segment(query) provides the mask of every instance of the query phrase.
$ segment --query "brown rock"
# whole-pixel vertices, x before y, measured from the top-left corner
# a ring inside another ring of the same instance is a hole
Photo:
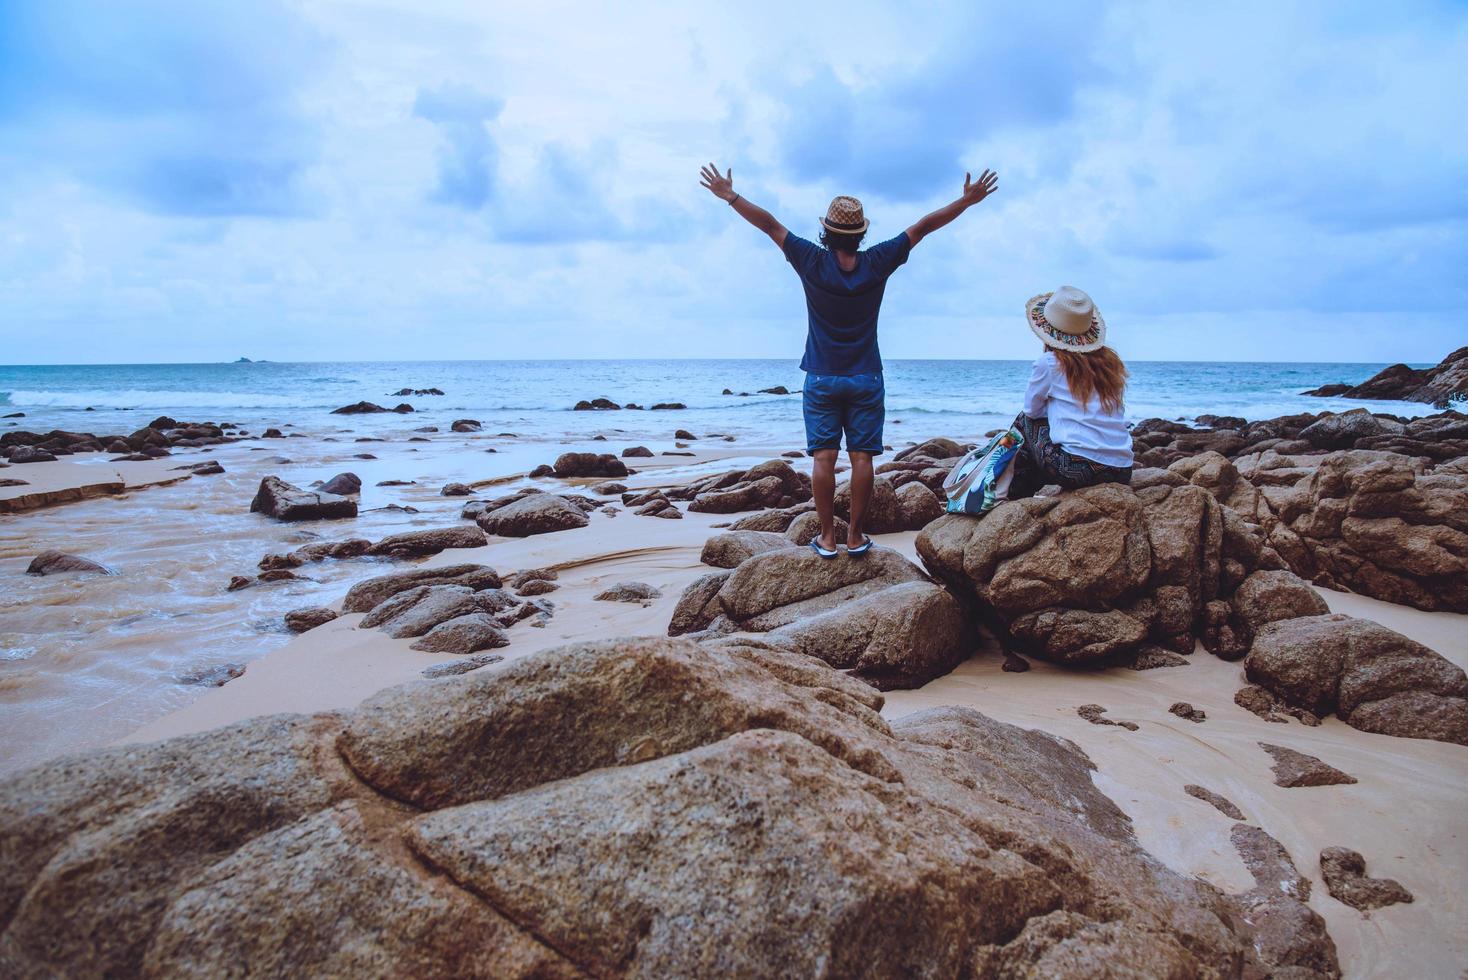
[[[1346,784],[1355,784],[1358,780],[1312,756],[1284,747],[1260,742],[1260,746],[1274,759],[1272,767],[1276,785],[1292,788]]]
[[[807,511],[795,517],[790,522],[784,533],[785,538],[789,543],[799,546],[806,546],[820,535],[820,517],[813,511]],[[846,539],[849,529],[845,521],[838,517],[833,521],[833,529],[838,543]]]
[[[546,568],[537,568],[520,571],[509,577],[506,584],[511,588],[518,590],[530,582],[538,580],[555,581],[559,578],[558,570]]]
[[[1198,723],[1206,721],[1206,713],[1187,702],[1176,702],[1169,708],[1169,712],[1180,717]]]
[[[430,679],[464,674],[477,669],[503,661],[503,656],[495,653],[468,657],[461,659],[433,665],[421,671],[421,675]]]
[[[474,564],[464,564],[396,573],[363,581],[353,586],[348,592],[343,602],[342,611],[346,613],[370,612],[388,598],[414,588],[437,585],[463,585],[475,590],[498,589],[501,585],[500,577],[490,567]]]
[[[525,496],[496,509],[480,515],[477,520],[479,527],[488,533],[508,537],[520,537],[586,527],[590,521],[582,510],[562,496],[551,494],[534,494]]]
[[[584,452],[569,452],[561,455],[556,459],[553,468],[556,476],[562,478],[591,477],[626,477],[628,473],[627,466],[618,457],[611,454],[600,454]]]
[[[686,587],[673,612],[668,629],[668,636],[677,636],[704,630],[718,617],[722,615],[722,607],[718,597],[724,583],[732,573],[728,571],[721,571],[702,576]]]
[[[196,668],[178,675],[175,679],[180,685],[219,687],[243,675],[246,669],[245,665],[237,663],[222,663]]]
[[[1102,717],[1107,709],[1099,704],[1085,704],[1077,707],[1076,711],[1078,715],[1094,725],[1121,727],[1129,731],[1137,731],[1139,726],[1134,723],[1126,721],[1116,721]]]
[[[752,531],[729,531],[709,538],[703,547],[699,562],[718,568],[734,568],[753,555],[768,551],[792,547],[791,542],[783,535],[770,532]]]
[[[434,626],[409,647],[417,651],[466,655],[483,650],[506,646],[510,643],[497,620],[487,613],[473,612],[447,619]]]
[[[907,515],[890,480],[884,476],[874,478],[872,498],[864,518],[865,531],[875,534],[891,533],[908,530]],[[837,486],[835,498],[835,511],[845,520],[850,521],[850,482]]]
[[[904,530],[920,530],[932,521],[943,515],[945,511],[945,505],[933,491],[921,483],[915,482],[906,484],[896,491],[897,498]]]
[[[557,590],[559,586],[557,582],[546,579],[531,579],[515,589],[520,596],[534,596],[548,594]]]
[[[1236,902],[1205,883],[1175,874],[1137,847],[1126,816],[1092,784],[1090,762],[1073,744],[956,708],[917,713],[889,728],[871,688],[801,656],[727,639],[582,645],[531,655],[494,671],[405,685],[379,694],[348,715],[276,716],[152,745],[129,745],[51,763],[0,783],[0,896],[5,912],[4,963],[16,975],[224,975],[248,969],[277,976],[419,976],[1097,975],[1118,962],[1143,976],[1264,975],[1287,964],[1320,965],[1307,952],[1324,934],[1270,915],[1240,915]]]
[[[1242,707],[1267,721],[1277,723],[1288,723],[1288,717],[1295,717],[1307,726],[1316,727],[1320,725],[1320,719],[1311,712],[1288,704],[1269,691],[1256,685],[1247,685],[1235,693],[1234,701],[1238,706]]]
[[[641,446],[625,448],[620,455],[624,458],[648,458],[653,456],[654,454],[649,448]]]
[[[338,618],[338,613],[331,609],[319,607],[310,607],[291,611],[285,614],[284,621],[287,628],[294,633],[306,632]]]
[[[399,558],[412,558],[437,554],[448,549],[481,547],[487,542],[484,533],[477,527],[460,525],[396,534],[383,539],[371,547],[367,553],[376,556]]]
[[[1365,874],[1366,861],[1358,852],[1342,847],[1328,847],[1320,853],[1320,866],[1329,894],[1334,898],[1363,912],[1393,904],[1414,902],[1414,896],[1396,880],[1371,878]]]
[[[251,513],[259,513],[285,521],[331,519],[357,516],[357,500],[328,493],[302,490],[274,476],[268,476],[262,479],[259,489],[250,507]]]
[[[858,561],[822,559],[809,549],[787,548],[760,553],[744,561],[724,583],[718,598],[725,613],[742,629],[761,632],[774,629],[900,583],[924,580],[921,572],[898,553],[878,545]]]
[[[881,690],[916,687],[949,672],[974,651],[974,635],[958,602],[946,590],[926,582],[913,581],[896,585],[843,603],[835,608],[795,621],[768,634],[770,640],[849,671]]]
[[[44,576],[53,574],[70,573],[92,573],[106,575],[117,574],[106,566],[86,558],[53,550],[43,552],[32,559],[26,570],[27,574]]]
[[[662,597],[662,593],[653,586],[640,582],[620,582],[598,593],[593,599],[603,601],[632,602],[642,602]]]
[[[1262,960],[1276,969],[1274,976],[1339,978],[1341,974],[1335,946],[1326,929],[1324,919],[1306,904],[1311,892],[1310,881],[1301,875],[1287,852],[1279,842],[1260,828],[1238,823],[1231,830],[1232,842],[1255,881],[1255,887],[1235,899],[1254,926],[1254,945]]]
[[[346,472],[334,476],[318,488],[319,492],[343,496],[360,494],[362,485],[359,477],[352,473]]]
[[[1026,672],[1030,669],[1030,665],[1027,660],[1020,656],[1011,652],[1006,652],[1004,661],[1000,669],[1006,672]]]
[[[1468,674],[1432,650],[1378,624],[1341,615],[1324,615],[1285,620],[1265,626],[1259,633],[1244,664],[1248,678],[1289,703],[1319,715],[1334,713],[1354,728],[1376,733],[1468,744]]]
[[[1184,791],[1189,795],[1208,803],[1220,812],[1231,819],[1241,821],[1245,819],[1244,815],[1235,804],[1223,796],[1196,784],[1189,784],[1184,787]]]
[[[459,617],[481,612],[499,612],[502,604],[496,598],[488,597],[484,600],[469,587],[460,585],[433,585],[417,587],[397,594],[381,603],[365,616],[359,625],[363,628],[381,628],[387,635],[398,638],[423,636],[435,627]]]

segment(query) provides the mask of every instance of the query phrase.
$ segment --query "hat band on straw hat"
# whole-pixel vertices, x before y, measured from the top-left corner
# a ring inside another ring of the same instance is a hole
[[[833,221],[828,218],[823,218],[822,223],[829,230],[850,233],[864,231],[869,224],[864,220],[852,223],[846,223]]]
[[[1026,305],[1026,315],[1029,327],[1045,345],[1053,349],[1081,353],[1092,351],[1105,345],[1106,325],[1103,317],[1089,302],[1089,298],[1077,290],[1068,290],[1067,307],[1080,298],[1089,308],[1089,317],[1080,309],[1060,307],[1057,311],[1057,319],[1062,311],[1071,315],[1061,320],[1067,330],[1047,317],[1047,310],[1054,293],[1045,293],[1031,298]]]

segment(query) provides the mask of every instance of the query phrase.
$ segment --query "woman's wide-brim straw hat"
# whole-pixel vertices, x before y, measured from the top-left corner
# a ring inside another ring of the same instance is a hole
[[[866,232],[870,224],[864,216],[863,207],[860,201],[853,197],[843,195],[835,197],[830,205],[826,216],[821,219],[821,224],[827,231],[840,234],[862,234]]]
[[[1059,289],[1033,297],[1026,303],[1026,318],[1031,329],[1044,344],[1052,349],[1082,353],[1096,350],[1105,345],[1106,323],[1089,295],[1075,287],[1064,286]]]

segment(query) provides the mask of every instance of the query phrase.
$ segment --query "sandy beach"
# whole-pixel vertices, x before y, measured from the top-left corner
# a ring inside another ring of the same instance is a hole
[[[1141,845],[1181,874],[1198,876],[1230,892],[1248,888],[1250,876],[1228,836],[1233,822],[1181,789],[1199,783],[1233,801],[1252,820],[1280,839],[1317,886],[1310,904],[1326,918],[1347,976],[1452,976],[1468,955],[1468,913],[1460,884],[1467,878],[1468,751],[1459,746],[1361,733],[1332,718],[1317,728],[1268,724],[1233,703],[1233,692],[1244,682],[1242,668],[1198,650],[1184,670],[1078,672],[1036,662],[1028,673],[1003,673],[1000,657],[981,654],[918,690],[888,692],[883,713],[893,719],[924,708],[957,705],[1076,741],[1097,765],[1096,783],[1133,819]],[[552,568],[560,572],[556,618],[544,629],[519,631],[502,653],[507,661],[574,642],[662,633],[683,588],[706,571],[698,554],[720,516],[689,514],[682,522],[596,515],[587,529],[488,544],[484,549],[440,553],[423,567],[478,561],[499,569]],[[153,741],[275,712],[313,712],[351,708],[387,686],[422,682],[420,672],[440,657],[409,650],[410,642],[356,627],[361,615],[344,615],[252,663],[244,676],[127,736],[127,742]],[[1332,610],[1381,622],[1468,668],[1468,614],[1426,613],[1349,594],[1320,590]],[[1311,854],[1335,844],[1370,854],[1372,874],[1408,883],[1417,901],[1364,914],[1329,897]],[[1275,787],[1260,741],[1280,743],[1317,756],[1357,777],[1357,785],[1300,790]],[[644,604],[593,601],[594,593],[626,579],[652,584],[663,596]],[[1083,703],[1102,703],[1110,717],[1139,723],[1138,732],[1089,725],[1074,710]],[[878,536],[879,542],[916,560],[913,532]],[[1201,725],[1167,713],[1180,700],[1207,712]]]
[[[351,611],[293,638],[280,625],[286,611],[314,605],[338,611],[347,588],[371,576],[485,565],[506,579],[532,568],[556,573],[548,612],[507,629],[495,661],[464,676],[489,678],[558,648],[667,633],[686,592],[712,570],[700,559],[707,541],[750,513],[714,513],[683,507],[677,521],[637,515],[622,499],[657,490],[675,494],[708,478],[781,458],[788,446],[697,441],[656,445],[657,456],[633,459],[637,472],[596,493],[605,477],[528,477],[530,470],[565,449],[619,452],[619,443],[517,445],[509,438],[455,433],[412,444],[403,435],[370,444],[372,460],[309,434],[289,442],[290,457],[250,439],[145,462],[110,464],[98,453],[9,468],[28,482],[5,491],[54,494],[49,505],[7,518],[0,565],[17,582],[48,592],[44,606],[19,602],[6,607],[7,634],[52,632],[64,610],[96,610],[91,624],[76,623],[68,654],[6,674],[0,696],[10,701],[11,769],[59,754],[148,745],[275,715],[350,712],[386,690],[459,683],[425,678],[423,671],[456,658],[412,649],[416,637],[393,638]],[[957,707],[1073,742],[1095,764],[1094,785],[1129,817],[1136,843],[1177,874],[1237,895],[1252,887],[1251,871],[1231,835],[1237,822],[1183,789],[1191,784],[1219,794],[1281,844],[1312,887],[1307,905],[1322,916],[1345,976],[1453,976],[1468,955],[1468,930],[1460,884],[1468,875],[1464,814],[1468,798],[1468,750],[1459,744],[1362,732],[1331,716],[1317,726],[1268,722],[1234,702],[1247,680],[1243,662],[1221,660],[1198,644],[1180,666],[1163,669],[1074,669],[1031,657],[1027,672],[1009,672],[988,638],[975,654],[937,678],[883,694],[882,716],[895,724],[926,709]],[[464,503],[529,490],[585,501],[586,526],[519,537],[487,534],[482,543],[405,561],[366,557],[307,563],[296,578],[226,591],[231,576],[251,576],[259,556],[321,542],[461,526]],[[260,476],[282,471],[302,487],[349,467],[363,478],[362,509],[355,519],[286,523],[243,512]],[[1316,586],[1330,610],[1384,626],[1468,667],[1468,614],[1419,609]],[[1400,881],[1415,899],[1364,913],[1332,897],[1316,855],[1337,845],[1362,853],[1372,876]],[[1291,788],[1276,785],[1261,741],[1305,752],[1355,777],[1353,784]],[[89,554],[119,573],[111,576],[19,576],[41,543]],[[227,661],[242,668],[219,687],[158,683],[156,660],[134,658],[143,649],[205,667]],[[207,596],[156,598],[165,615],[138,616],[137,576],[144,561],[164,563],[179,590]],[[83,701],[97,685],[120,683],[134,693],[108,702],[83,725],[56,726],[41,719]],[[924,562],[916,529],[875,534],[878,544],[919,569]],[[597,594],[628,582],[649,585],[658,595],[642,601],[604,601]],[[143,515],[150,524],[146,558],[126,529]],[[1076,709],[1100,704],[1107,720],[1135,725],[1091,724]],[[224,474],[192,476],[184,467],[213,460]],[[1198,723],[1168,710],[1183,701],[1207,715]],[[200,551],[194,528],[213,520],[209,548]],[[99,484],[101,499],[72,499],[68,491]],[[443,487],[459,480],[471,497],[443,496]],[[808,472],[809,459],[794,458],[794,473]]]

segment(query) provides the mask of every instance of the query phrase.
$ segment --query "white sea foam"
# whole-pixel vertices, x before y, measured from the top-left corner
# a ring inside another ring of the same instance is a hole
[[[124,390],[17,390],[0,393],[4,399],[3,404],[17,408],[113,408],[144,409],[174,412],[192,408],[237,409],[289,408],[312,407],[312,403],[297,395],[281,395],[259,392],[209,391],[185,391],[128,389]]]

